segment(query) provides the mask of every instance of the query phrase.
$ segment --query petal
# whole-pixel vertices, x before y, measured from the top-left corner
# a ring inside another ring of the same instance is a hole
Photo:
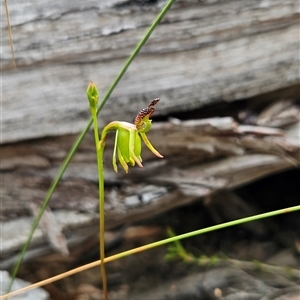
[[[126,173],[128,173],[128,169],[129,169],[127,164],[124,159],[120,150],[118,146],[117,148],[118,158],[120,163],[122,166]]]
[[[141,161],[141,152],[142,148],[141,139],[138,133],[138,132],[135,131],[135,138],[134,153]]]
[[[129,149],[130,154],[130,158],[132,159],[136,162],[138,166],[143,167],[140,159],[136,156],[135,151],[135,144],[137,131],[135,130],[130,130]],[[137,149],[138,151],[138,148]]]
[[[141,136],[144,142],[150,151],[158,157],[163,158],[163,157],[152,145],[148,139],[145,133],[139,133]]]
[[[114,171],[117,173],[118,171],[117,162],[116,164],[117,147],[118,131],[117,129],[116,133],[114,147],[112,161]]]
[[[129,152],[130,144],[130,131],[126,129],[122,128],[120,128],[116,131],[118,131],[117,142],[117,146],[119,150],[121,153],[121,155],[125,161],[127,163],[131,161],[130,156],[130,150]]]

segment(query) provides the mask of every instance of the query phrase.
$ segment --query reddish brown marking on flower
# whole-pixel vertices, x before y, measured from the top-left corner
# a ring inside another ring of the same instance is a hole
[[[137,115],[134,121],[134,125],[138,127],[139,127],[139,125],[142,121],[142,119],[146,117],[148,115],[150,119],[155,110],[154,106],[158,103],[160,99],[159,98],[155,98],[157,99],[152,100],[150,104],[145,108],[141,110],[140,111]]]

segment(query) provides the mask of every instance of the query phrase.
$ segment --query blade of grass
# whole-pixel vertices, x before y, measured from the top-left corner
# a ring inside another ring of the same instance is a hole
[[[47,192],[39,211],[34,220],[31,227],[29,235],[19,254],[18,258],[13,268],[11,275],[11,280],[7,289],[8,293],[10,291],[14,280],[16,276],[20,266],[28,247],[32,239],[33,235],[46,208],[58,184],[70,162],[82,141],[89,130],[93,122],[92,118],[90,118],[86,126],[76,139],[70,150],[65,158]],[[140,41],[136,46],[133,51],[124,64],[113,82],[103,98],[97,109],[97,115],[101,111],[111,94],[123,76],[132,62],[138,54],[164,16],[171,7],[176,0],[169,0],[163,8],[156,17],[145,33]]]
[[[106,263],[128,256],[137,253],[180,240],[202,234],[229,227],[259,220],[266,218],[273,217],[282,214],[294,212],[300,210],[300,205],[291,207],[277,210],[248,217],[224,223],[201,229],[172,237],[156,242],[119,253],[105,258],[104,261]],[[3,300],[16,295],[33,289],[39,287],[49,284],[75,274],[97,266],[101,264],[100,260],[93,262],[58,275],[36,283],[2,296],[1,295],[0,300]]]
[[[17,67],[15,59],[14,50],[12,34],[10,19],[10,16],[8,6],[7,0],[4,0],[5,11],[6,13],[7,22],[7,26],[9,41],[12,55],[12,59],[14,67],[14,68],[18,68]]]

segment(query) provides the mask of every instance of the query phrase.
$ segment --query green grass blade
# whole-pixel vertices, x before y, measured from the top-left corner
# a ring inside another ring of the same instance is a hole
[[[7,290],[10,291],[14,280],[18,271],[25,254],[30,243],[32,239],[33,235],[46,208],[58,184],[70,162],[84,138],[89,129],[93,122],[91,117],[86,126],[77,138],[63,162],[56,175],[44,199],[39,211],[34,220],[31,227],[29,235],[18,256],[18,258],[13,268],[11,275],[11,280]],[[175,0],[169,0],[163,8],[159,13],[145,33],[140,41],[136,46],[131,54],[122,67],[121,70],[106,93],[97,110],[97,114],[100,112],[115,88],[127,70],[130,65],[151,35],[164,16],[171,7]]]
[[[296,206],[290,207],[256,215],[232,221],[197,230],[168,238],[129,250],[105,258],[105,263],[113,261],[138,253],[171,243],[198,235],[226,228],[233,226],[240,225],[245,223],[250,222],[261,220],[265,218],[268,218],[287,213],[295,212],[300,210],[300,205]],[[33,289],[39,287],[49,284],[67,277],[89,269],[97,266],[100,264],[100,260],[97,261],[93,262],[77,268],[44,280],[26,287],[20,289],[11,293],[1,296],[0,295],[0,299],[3,300],[16,295]]]
[[[55,190],[67,167],[84,137],[88,131],[92,123],[92,118],[86,127],[80,134],[76,139],[72,147],[63,162],[58,171],[56,176],[50,186],[42,203],[38,213],[34,219],[28,236],[26,241],[23,246],[19,254],[16,262],[14,265],[11,275],[11,280],[7,289],[9,293],[11,289],[14,280],[16,276],[25,254],[27,249],[29,246],[32,239],[33,235],[46,208],[51,198],[51,197]]]
[[[300,209],[300,205],[296,206],[290,207],[256,215],[235,220],[201,229],[179,235],[173,236],[166,239],[148,244],[134,249],[125,251],[106,258],[105,262],[107,262],[125,257],[130,255],[161,246],[184,239],[194,237],[194,236],[214,231],[250,222],[261,220],[267,218],[273,217],[279,215],[299,211]]]
[[[138,54],[153,32],[167,12],[171,7],[175,1],[176,0],[169,0],[154,20],[153,22],[148,29],[147,29],[142,38],[126,61],[121,69],[121,70],[108,90],[98,108],[98,112],[102,109],[106,102],[117,85],[125,73],[132,62]]]

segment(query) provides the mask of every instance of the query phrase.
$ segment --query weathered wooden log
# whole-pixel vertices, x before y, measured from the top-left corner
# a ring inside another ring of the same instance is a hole
[[[299,83],[299,57],[298,49],[299,11],[296,0],[282,0],[264,1],[260,0],[199,2],[185,0],[175,3],[130,68],[108,102],[101,114],[100,126],[113,119],[127,120],[132,119],[136,112],[136,103],[140,107],[145,106],[151,98],[158,97],[162,98],[158,114],[164,115],[171,112],[186,111],[222,101],[231,101],[272,91]],[[16,0],[8,2],[10,11],[15,53],[18,69],[12,69],[10,47],[5,27],[2,31],[2,81],[2,132],[1,143],[24,140],[48,136],[56,136],[79,132],[85,125],[89,116],[85,92],[88,81],[93,80],[103,95],[129,54],[159,10],[164,1],[143,7],[124,1],[73,1],[69,2],[53,1],[27,1],[25,6],[21,1]]]
[[[23,6],[18,0],[9,3],[18,70],[11,69],[11,56],[7,35],[3,28],[3,52],[2,59],[3,89],[2,93],[1,180],[2,187],[1,212],[2,245],[1,259],[5,268],[10,267],[15,259],[14,254],[24,242],[28,234],[32,218],[45,194],[61,162],[75,139],[73,133],[77,133],[86,125],[89,115],[85,91],[88,81],[94,80],[103,94],[107,89],[123,63],[159,10],[162,2],[143,7],[122,1],[50,2],[32,1]],[[224,101],[234,101],[299,84],[298,23],[299,13],[295,1],[249,1],[218,1],[214,3],[196,3],[186,0],[177,2],[169,12],[124,77],[101,113],[100,126],[115,119],[131,121],[139,109],[147,105],[153,97],[162,97],[157,115],[164,115],[191,110]],[[107,229],[155,216],[173,208],[191,203],[222,189],[231,189],[268,175],[293,167],[299,163],[299,127],[292,125],[293,137],[276,127],[299,120],[299,109],[285,104],[278,108],[262,113],[254,126],[240,125],[231,118],[181,121],[174,119],[167,122],[154,124],[149,136],[153,143],[165,156],[164,160],[154,160],[151,153],[144,155],[145,165],[143,171],[133,168],[126,177],[112,172],[109,151],[105,152],[106,206]],[[97,176],[93,139],[91,133],[81,146],[51,200],[48,217],[37,231],[26,259],[30,259],[49,252],[46,230],[53,247],[66,254],[67,250],[61,230],[66,237],[69,247],[98,232]],[[18,235],[11,235],[17,228]]]
[[[149,133],[150,139],[165,156],[163,160],[150,160],[146,154],[145,169],[131,168],[128,175],[112,173],[109,148],[106,152],[108,164],[105,171],[106,177],[106,225],[108,229],[132,222],[149,218],[173,208],[194,202],[219,190],[235,188],[267,175],[294,167],[300,160],[300,150],[298,140],[288,135],[285,131],[274,128],[238,125],[231,117],[200,120],[179,121],[177,125],[166,123],[157,123]],[[11,256],[12,250],[17,250],[26,239],[32,220],[28,215],[32,209],[32,202],[40,203],[69,145],[69,141],[65,136],[37,141],[2,146],[2,189],[1,224],[3,236],[1,255],[6,258],[6,264],[12,264]],[[47,218],[45,226],[49,239],[62,241],[58,231],[50,228],[60,228],[66,231],[69,244],[73,241],[80,242],[91,234],[96,234],[98,230],[97,174],[92,136],[89,136],[78,152],[49,204],[55,216]],[[43,251],[47,235],[38,229],[31,248]],[[18,228],[18,236],[11,236],[12,228]]]

